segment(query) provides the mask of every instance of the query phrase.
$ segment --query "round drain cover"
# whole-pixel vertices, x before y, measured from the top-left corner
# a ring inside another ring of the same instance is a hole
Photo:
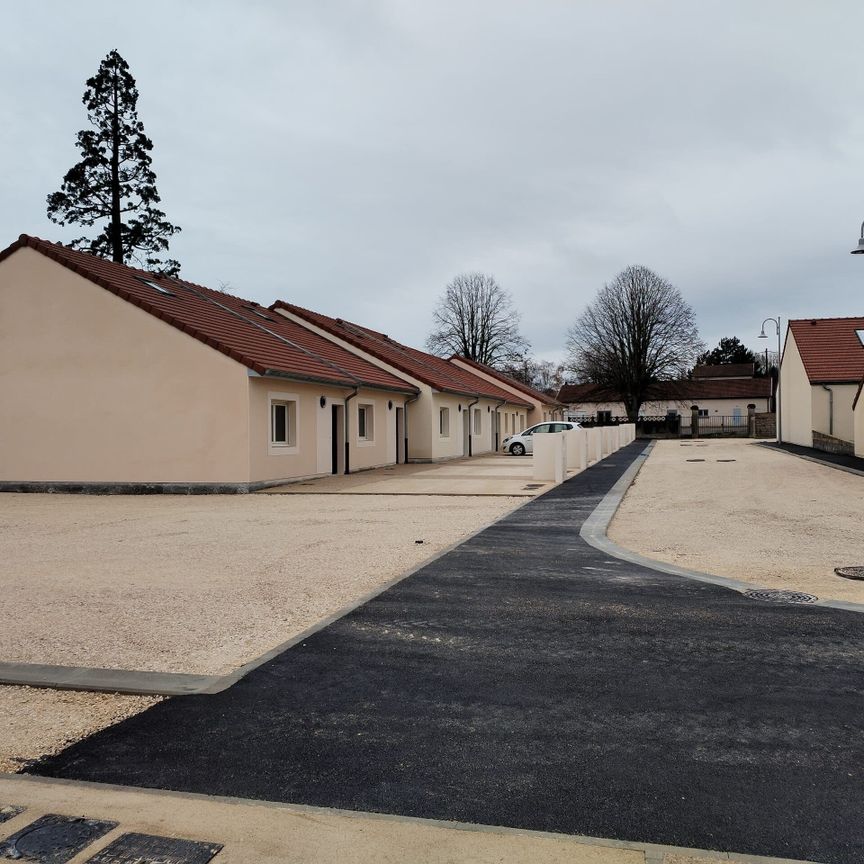
[[[864,580],[864,566],[850,566],[848,567],[841,567],[835,568],[834,572],[838,575],[844,578],[859,580]]]
[[[814,595],[802,592],[779,589],[755,589],[743,592],[748,598],[772,602],[805,604],[814,602],[819,599]]]

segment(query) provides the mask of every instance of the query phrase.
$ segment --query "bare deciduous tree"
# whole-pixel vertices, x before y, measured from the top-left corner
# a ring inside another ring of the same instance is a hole
[[[513,306],[511,295],[499,286],[493,277],[482,273],[459,274],[447,286],[434,313],[434,328],[427,340],[426,347],[430,352],[443,356],[458,354],[478,362],[493,366],[521,357],[530,346],[519,332],[519,315]]]
[[[596,383],[622,395],[628,419],[634,422],[655,381],[683,378],[704,346],[699,338],[693,310],[673,285],[649,269],[641,266],[630,266],[617,275],[613,281],[604,286],[568,332],[567,343],[570,367],[582,381]]]

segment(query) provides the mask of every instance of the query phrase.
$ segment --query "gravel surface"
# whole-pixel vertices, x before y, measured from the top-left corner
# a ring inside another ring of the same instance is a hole
[[[839,578],[833,571],[836,566],[864,565],[864,478],[768,449],[753,441],[728,439],[685,444],[675,441],[658,441],[611,523],[608,534],[616,543],[653,559],[748,582],[761,587],[800,590],[820,597],[864,603],[864,582]]]
[[[57,752],[69,744],[145,709],[161,700],[157,697],[146,697],[48,690],[25,687],[0,686],[0,772],[15,772],[27,762],[40,756]]]
[[[0,661],[214,674],[230,671],[365,595],[514,508],[527,499],[491,497],[361,496],[112,496],[0,494],[0,566],[2,570],[4,626],[0,629]]]

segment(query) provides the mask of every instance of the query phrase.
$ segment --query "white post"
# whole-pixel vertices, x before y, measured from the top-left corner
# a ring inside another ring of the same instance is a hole
[[[566,440],[567,466],[568,469],[580,471],[587,467],[587,430],[583,429],[572,429],[564,433]]]
[[[538,433],[533,436],[533,475],[535,480],[553,481],[557,483],[562,483],[566,476],[567,452],[565,433]]]
[[[598,461],[602,458],[602,428],[593,427],[587,430],[588,450],[588,456],[589,462],[594,463]]]

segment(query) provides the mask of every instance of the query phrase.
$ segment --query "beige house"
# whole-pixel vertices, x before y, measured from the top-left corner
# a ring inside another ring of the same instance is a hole
[[[458,355],[450,356],[450,362],[461,368],[494,384],[504,390],[528,402],[530,406],[527,419],[528,426],[532,426],[540,422],[564,419],[564,406],[551,397],[489,366]]]
[[[0,255],[0,489],[75,489],[101,491],[243,491],[298,478],[401,462],[399,442],[406,403],[418,397],[419,388],[304,328],[253,303],[179,279],[161,277],[24,235]]]
[[[506,390],[487,379],[438,357],[397,342],[385,334],[341,319],[335,319],[283,301],[278,301],[269,308],[276,313],[390,374],[402,378],[418,390],[418,396],[407,401],[403,451],[409,461],[436,461],[495,452],[505,436],[526,428],[528,413],[532,407],[525,397]]]
[[[864,449],[856,435],[853,407],[864,372],[864,317],[789,320],[780,373],[780,405],[783,441],[807,447],[850,453]]]

